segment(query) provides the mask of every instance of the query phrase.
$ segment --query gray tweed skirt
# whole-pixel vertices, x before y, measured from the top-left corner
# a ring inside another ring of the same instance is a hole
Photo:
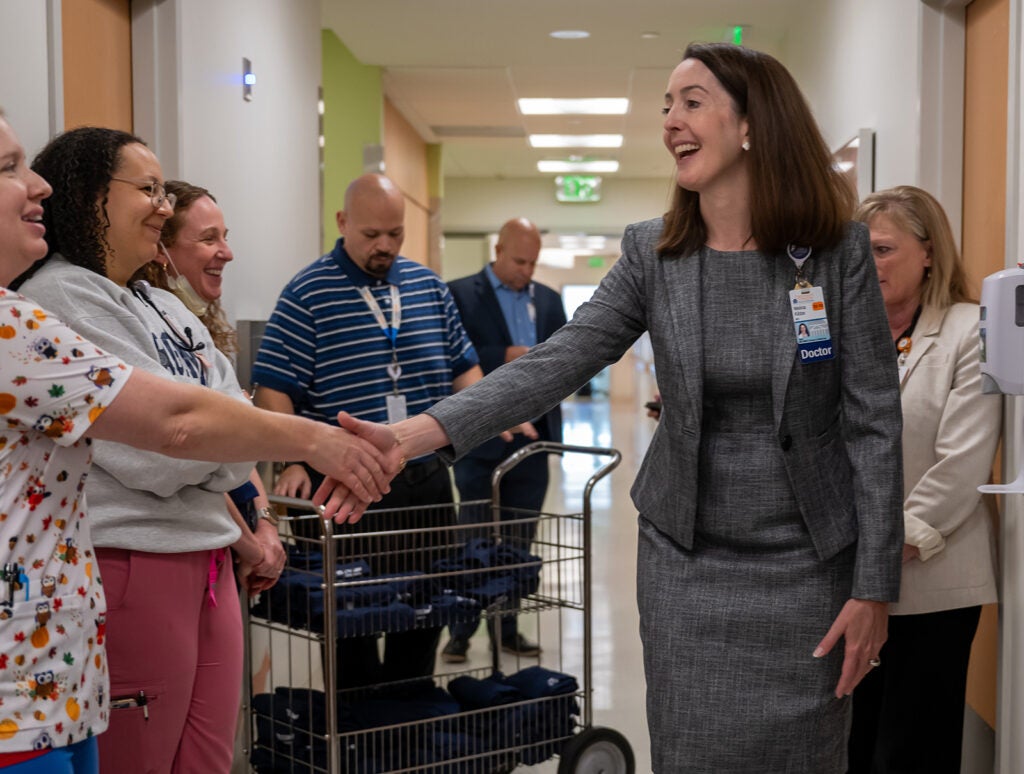
[[[658,774],[829,774],[845,772],[850,699],[836,699],[833,693],[841,671],[843,642],[828,656],[816,660],[811,654],[851,593],[855,545],[826,561],[819,560],[795,503],[774,435],[759,433],[722,433],[704,437],[694,550],[685,550],[641,516],[639,520],[638,597],[648,692],[647,704],[654,771]]]

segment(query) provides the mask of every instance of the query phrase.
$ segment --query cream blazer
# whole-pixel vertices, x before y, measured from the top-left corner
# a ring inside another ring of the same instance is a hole
[[[901,397],[903,413],[903,436],[905,541],[918,547],[922,557],[904,564],[899,601],[890,607],[891,614],[918,614],[997,602],[996,554],[992,515],[976,488],[988,481],[1001,430],[1002,396],[981,394],[978,337],[979,308],[976,304],[958,303],[946,310],[925,306],[917,323],[905,369],[901,373]]]

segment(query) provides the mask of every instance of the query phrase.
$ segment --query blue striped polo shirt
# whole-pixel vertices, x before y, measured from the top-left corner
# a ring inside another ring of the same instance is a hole
[[[285,393],[291,398],[297,414],[316,420],[336,424],[336,413],[343,410],[363,420],[387,422],[386,397],[394,387],[387,368],[392,361],[392,345],[357,288],[368,286],[390,322],[390,285],[398,285],[401,301],[401,323],[395,346],[401,371],[398,383],[399,392],[406,397],[408,416],[416,415],[452,393],[452,380],[479,362],[446,284],[428,268],[399,255],[384,281],[367,275],[351,260],[340,238],[332,250],[298,273],[283,290],[268,324],[253,369],[252,382]]]

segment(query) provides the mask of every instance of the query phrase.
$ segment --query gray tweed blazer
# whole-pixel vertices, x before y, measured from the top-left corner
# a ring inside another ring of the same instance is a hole
[[[830,250],[816,250],[804,268],[812,284],[822,287],[836,358],[800,365],[787,292],[794,286],[795,266],[786,254],[765,256],[773,265],[774,306],[762,309],[722,309],[722,315],[755,314],[774,332],[772,396],[776,431],[799,507],[819,556],[824,560],[857,542],[853,597],[891,602],[898,598],[903,537],[900,396],[893,347],[869,246],[868,230],[861,224],[850,224],[840,245]],[[428,410],[452,440],[451,455],[460,456],[498,432],[541,414],[584,384],[604,367],[616,361],[645,330],[650,333],[664,411],[630,495],[641,515],[685,549],[693,545],[702,413],[703,355],[699,261],[696,255],[662,259],[654,251],[662,230],[661,218],[627,226],[620,257],[589,301],[578,309],[572,321],[531,352]]]

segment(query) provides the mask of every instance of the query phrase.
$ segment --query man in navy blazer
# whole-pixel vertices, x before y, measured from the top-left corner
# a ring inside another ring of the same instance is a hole
[[[536,226],[524,217],[507,221],[501,228],[495,248],[495,261],[476,274],[452,281],[449,286],[466,330],[477,352],[485,374],[523,355],[534,345],[544,341],[567,321],[560,295],[549,287],[532,281],[541,246],[541,236]],[[455,477],[462,501],[492,499],[491,476],[497,464],[533,440],[519,433],[510,443],[496,437],[476,448],[455,464]],[[522,461],[503,478],[500,494],[500,504],[520,511],[502,511],[502,519],[521,519],[528,515],[523,511],[540,512],[548,484],[547,454],[535,454]],[[539,654],[540,648],[518,632],[514,615],[501,622],[501,645],[504,650],[528,656]],[[449,662],[464,662],[475,624],[464,624],[451,627],[451,639],[442,652],[442,658]],[[562,441],[561,413],[558,406],[533,421],[539,440]],[[504,534],[517,548],[528,549],[537,528],[534,523],[510,526]],[[482,508],[461,509],[460,518],[468,522],[492,519],[490,509]]]

